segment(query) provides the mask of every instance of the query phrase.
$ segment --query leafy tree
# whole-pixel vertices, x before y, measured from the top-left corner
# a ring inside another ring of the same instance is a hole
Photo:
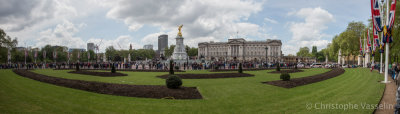
[[[174,50],[175,46],[176,45],[170,45],[170,47],[165,49],[165,55],[166,57],[170,57],[172,54]]]
[[[300,51],[296,53],[297,56],[302,57],[310,57],[311,56],[310,51],[308,47],[303,47],[298,50]]]
[[[312,46],[312,55],[313,57],[317,57],[317,51],[318,53],[317,49],[317,46]]]
[[[5,63],[9,61],[7,61],[8,53],[8,49],[12,49],[15,48],[18,43],[17,38],[12,39],[12,38],[5,33],[5,31],[0,28],[0,63]]]

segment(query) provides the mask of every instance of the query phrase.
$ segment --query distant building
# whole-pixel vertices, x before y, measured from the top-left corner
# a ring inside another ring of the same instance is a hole
[[[306,57],[290,56],[283,56],[283,61],[287,63],[299,63],[297,62],[306,63],[316,63],[316,58],[314,57]]]
[[[16,50],[19,51],[23,51],[27,48],[23,47],[16,47]]]
[[[132,44],[130,44],[130,46],[129,50],[130,50],[134,49],[132,48]]]
[[[81,52],[85,52],[86,50],[87,49],[79,48],[69,48],[68,52],[74,52],[72,51],[77,50]]]
[[[164,34],[159,36],[158,37],[158,55],[165,55],[165,48],[168,48],[168,35]]]
[[[60,49],[61,48],[63,52],[64,52],[68,51],[68,47],[64,46],[60,46],[56,45],[57,46],[51,46],[52,49]]]
[[[282,54],[281,47],[282,45],[281,40],[274,40],[268,39],[265,41],[246,41],[245,39],[241,38],[237,38],[235,39],[228,39],[228,42],[203,42],[198,44],[198,56],[207,60],[217,60],[221,61],[228,60],[235,60],[260,61],[264,61],[266,60],[266,56],[268,56],[267,58],[268,62],[274,62],[283,61],[281,60]],[[266,47],[268,47],[268,50],[266,50]]]
[[[87,43],[87,50],[89,51],[90,50],[94,51],[95,49],[95,47],[94,43]]]
[[[144,45],[143,48],[144,49],[153,50],[153,45],[151,44],[146,44],[148,45]]]

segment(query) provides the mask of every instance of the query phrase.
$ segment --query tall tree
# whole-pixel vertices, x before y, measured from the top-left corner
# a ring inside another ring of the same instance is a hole
[[[301,48],[300,48],[298,52],[296,54],[297,56],[302,57],[311,57],[310,50],[308,47],[303,47]]]
[[[312,55],[313,57],[317,57],[317,51],[318,53],[317,49],[317,46],[312,46]]]
[[[175,46],[176,45],[170,45],[170,47],[165,49],[165,55],[166,57],[170,57],[172,54],[174,50]]]

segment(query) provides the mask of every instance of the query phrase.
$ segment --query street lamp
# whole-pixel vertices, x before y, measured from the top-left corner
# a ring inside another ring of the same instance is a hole
[[[266,65],[268,69],[268,47],[265,47],[266,53]]]
[[[188,63],[189,58],[188,51],[189,51],[189,47],[186,47],[187,57],[187,61],[186,68],[188,71],[189,67],[189,61]]]

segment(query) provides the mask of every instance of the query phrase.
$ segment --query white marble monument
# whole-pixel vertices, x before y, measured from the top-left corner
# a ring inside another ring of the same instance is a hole
[[[185,47],[183,43],[183,39],[184,39],[182,36],[181,29],[183,26],[184,25],[180,25],[178,29],[179,31],[176,38],[175,37],[176,41],[176,45],[174,49],[174,51],[172,55],[172,59],[175,61],[176,60],[185,60],[187,59],[187,55]]]

